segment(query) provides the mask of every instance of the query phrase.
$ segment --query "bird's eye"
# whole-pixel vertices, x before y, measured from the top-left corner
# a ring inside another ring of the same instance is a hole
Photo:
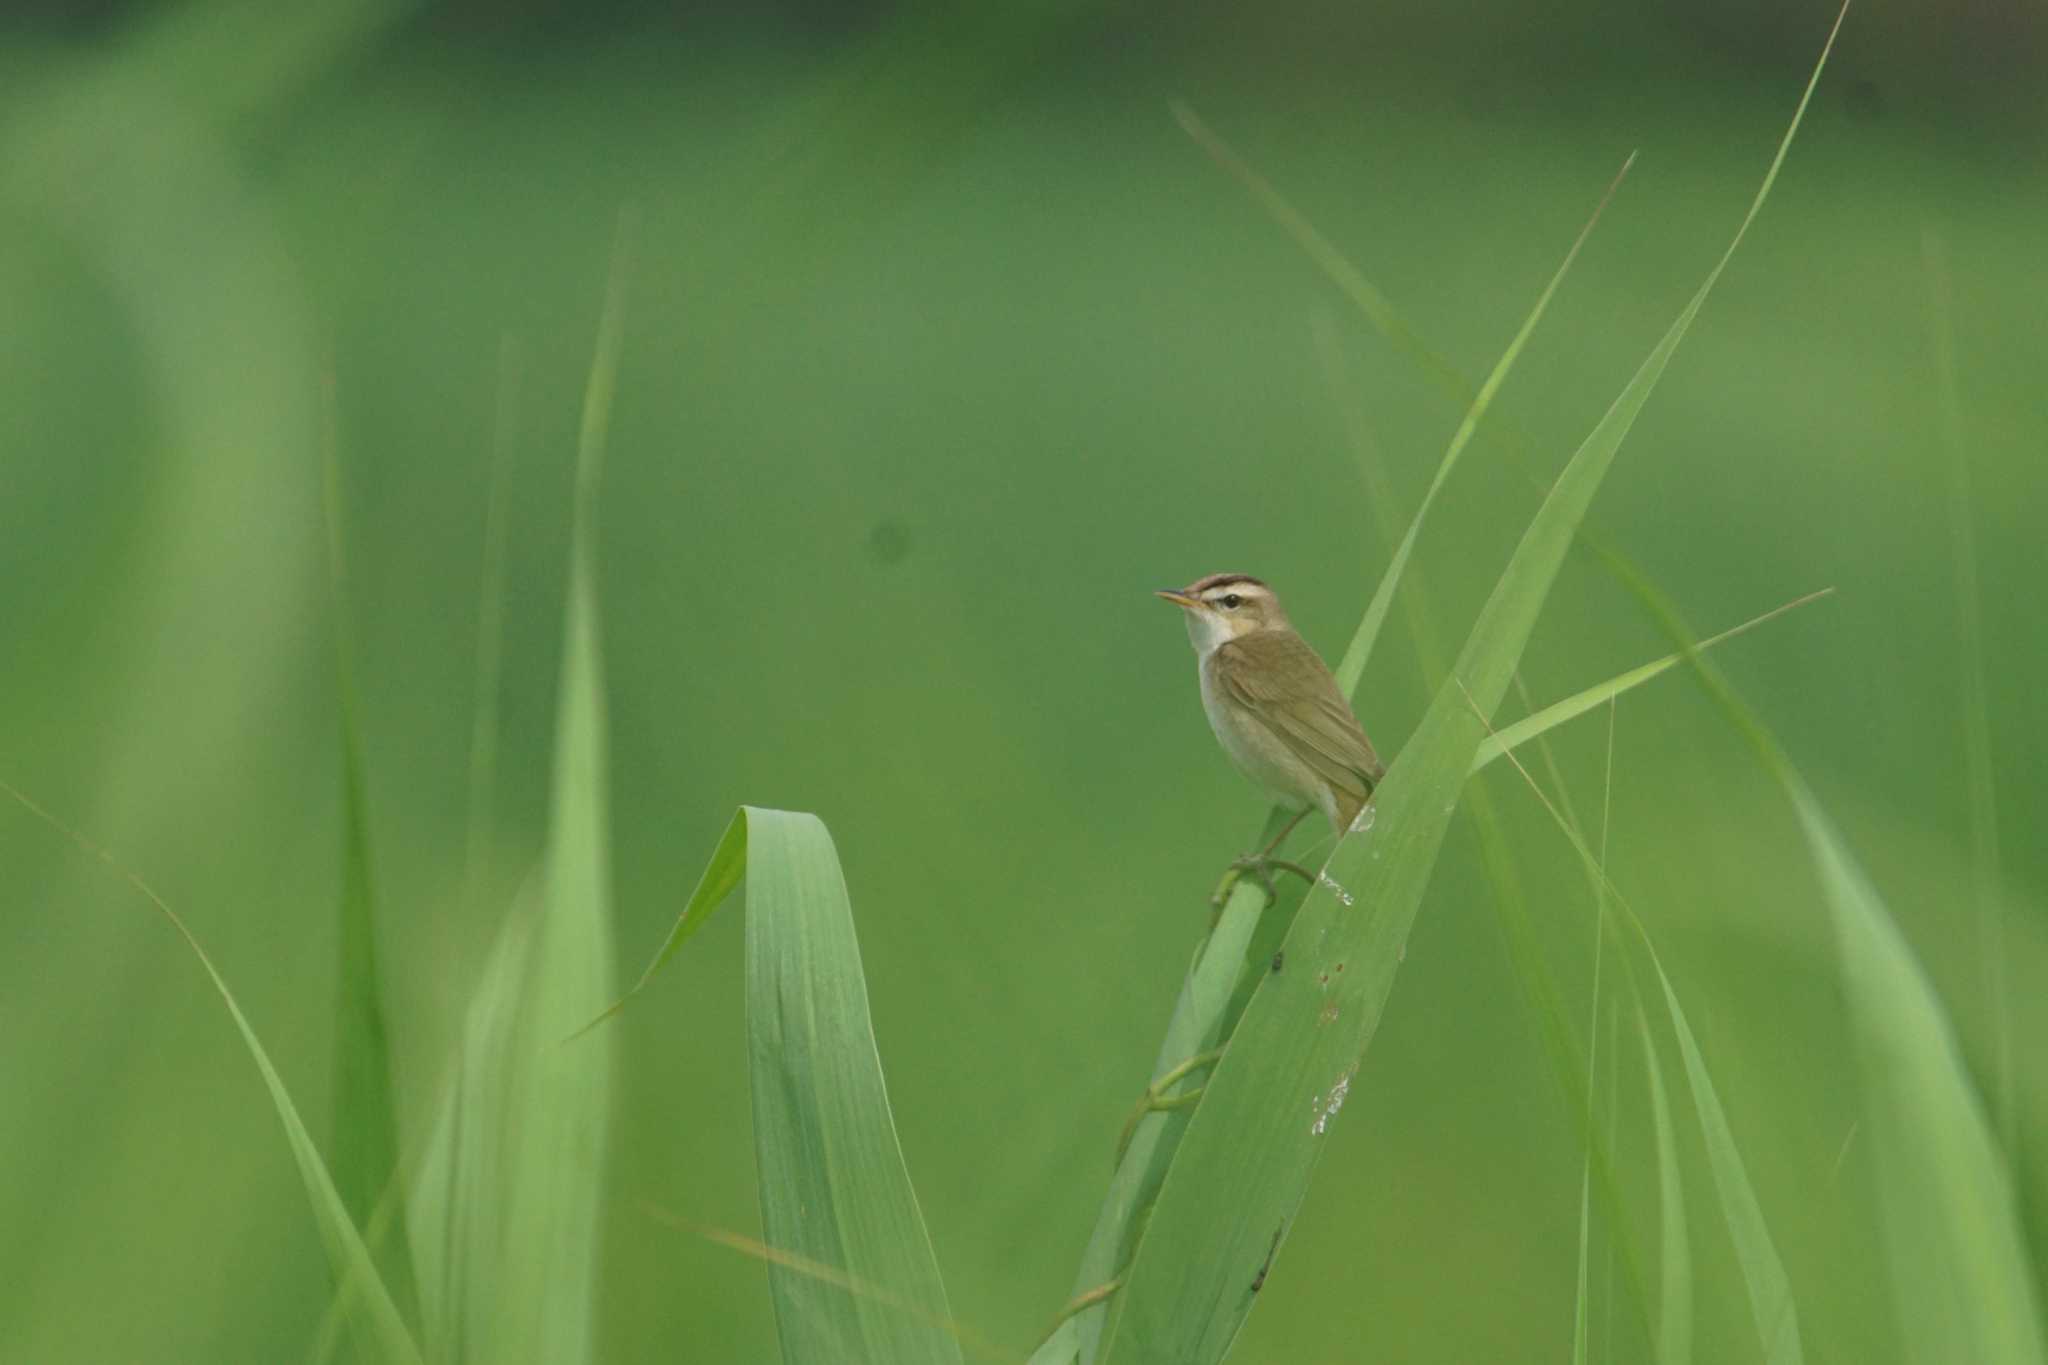
[[[1221,604],[1227,609],[1234,609],[1240,606],[1243,600],[1240,595],[1232,593],[1224,596],[1221,600]]]

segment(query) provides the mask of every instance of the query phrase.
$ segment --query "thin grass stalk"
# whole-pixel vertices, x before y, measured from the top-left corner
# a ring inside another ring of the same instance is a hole
[[[1970,466],[1955,356],[1952,291],[1945,244],[1930,225],[1922,230],[1942,437],[1948,458],[1949,478],[1947,509],[1959,661],[1964,760],[1970,812],[1971,887],[1978,925],[1979,967],[1992,1020],[1993,1052],[1990,1101],[1995,1126],[2009,1165],[2017,1162],[2021,1139],[2014,1096],[2013,1061],[1996,791],[1986,679]]]

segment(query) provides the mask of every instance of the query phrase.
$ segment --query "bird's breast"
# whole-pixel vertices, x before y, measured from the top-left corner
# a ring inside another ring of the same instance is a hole
[[[1221,746],[1240,771],[1273,794],[1293,804],[1313,804],[1319,800],[1321,785],[1313,772],[1294,755],[1284,742],[1265,724],[1227,692],[1215,674],[1211,657],[1204,657],[1199,668],[1201,697],[1209,722]]]

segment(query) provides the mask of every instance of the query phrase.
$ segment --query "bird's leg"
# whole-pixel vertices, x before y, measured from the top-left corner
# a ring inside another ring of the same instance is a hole
[[[1251,875],[1265,892],[1269,903],[1278,898],[1272,875],[1274,869],[1292,872],[1313,886],[1317,879],[1316,874],[1300,864],[1274,857],[1274,853],[1307,814],[1310,808],[1305,807],[1289,820],[1262,851],[1241,856],[1229,866],[1211,898],[1212,910],[1219,914],[1237,882],[1245,875]]]
[[[1270,857],[1308,814],[1310,807],[1305,806],[1290,819],[1261,853],[1260,857]]]

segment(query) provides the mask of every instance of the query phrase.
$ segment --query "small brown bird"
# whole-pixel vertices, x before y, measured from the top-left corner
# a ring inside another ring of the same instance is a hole
[[[1291,809],[1321,809],[1339,835],[1350,831],[1385,770],[1325,662],[1293,627],[1273,590],[1260,580],[1241,574],[1212,574],[1179,589],[1159,590],[1157,595],[1181,607],[1196,652],[1202,701],[1216,738],[1239,769]]]

